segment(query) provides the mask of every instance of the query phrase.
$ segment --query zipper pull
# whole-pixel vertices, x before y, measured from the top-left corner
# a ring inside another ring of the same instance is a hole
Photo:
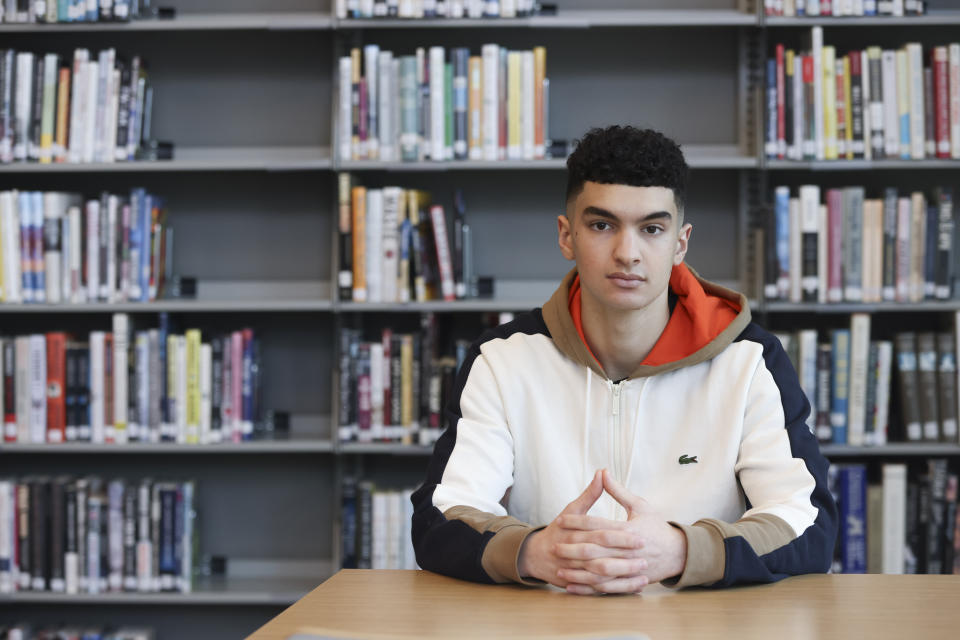
[[[613,383],[612,387],[613,391],[613,415],[616,416],[619,414],[621,383]]]

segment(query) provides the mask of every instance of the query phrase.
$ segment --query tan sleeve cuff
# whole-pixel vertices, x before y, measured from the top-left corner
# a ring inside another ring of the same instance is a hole
[[[514,524],[500,529],[486,545],[481,562],[484,570],[495,582],[516,582],[530,586],[543,585],[542,581],[533,578],[520,576],[518,565],[520,551],[524,541],[531,534],[544,528],[523,524]]]
[[[686,564],[682,575],[660,581],[663,586],[674,588],[681,588],[690,586],[709,585],[723,578],[725,566],[725,550],[722,536],[715,528],[697,523],[693,525],[684,525],[670,521],[669,524],[682,530],[686,536],[687,542]]]

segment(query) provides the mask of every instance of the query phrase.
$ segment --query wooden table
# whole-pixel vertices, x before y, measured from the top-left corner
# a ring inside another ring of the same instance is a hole
[[[816,575],[793,577],[774,584],[716,590],[690,589],[672,592],[656,584],[637,596],[574,596],[552,588],[532,588],[510,585],[478,585],[423,571],[342,570],[250,636],[250,640],[283,640],[296,631],[352,638],[572,637],[593,638],[622,634],[645,635],[652,640],[667,638],[755,638],[759,640],[886,638],[913,640],[932,638],[960,639],[960,576]]]

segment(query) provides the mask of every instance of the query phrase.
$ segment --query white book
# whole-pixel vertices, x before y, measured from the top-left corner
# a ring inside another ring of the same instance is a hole
[[[383,302],[382,263],[383,213],[383,191],[379,189],[368,189],[366,200],[366,246],[365,267],[367,279],[367,302]]]
[[[200,389],[200,443],[212,443],[211,432],[212,385],[212,349],[211,345],[206,343],[201,345],[200,356],[200,373],[199,377]]]
[[[0,195],[0,242],[2,242],[3,264],[3,281],[4,301],[12,303],[18,303],[22,301],[21,287],[22,281],[20,251],[20,228],[18,210],[16,204],[17,196],[15,191],[2,191]]]
[[[70,252],[71,248],[69,212],[70,199],[66,199],[64,203],[65,207],[62,218],[59,221],[59,239],[61,252],[60,259],[60,270],[56,277],[59,279],[60,295],[60,301],[66,303],[71,301],[73,293],[71,286],[70,273]]]
[[[99,247],[100,225],[100,202],[93,198],[86,203],[86,217],[87,277],[87,299],[92,302],[98,300],[100,295],[99,271],[100,267],[99,251],[95,248]]]
[[[371,568],[375,570],[380,569],[386,569],[387,522],[388,516],[387,495],[385,491],[373,491],[372,498],[371,549]]]
[[[378,62],[380,51],[379,46],[370,44],[363,47],[363,76],[366,80],[367,92],[367,132],[366,147],[361,149],[361,156],[375,160],[379,158],[379,118],[378,85],[379,81]],[[364,145],[363,140],[360,145]]]
[[[889,423],[889,411],[893,353],[893,345],[891,341],[882,340],[877,342],[878,348],[877,357],[876,407],[874,437],[874,444],[879,446],[887,444]]]
[[[814,117],[816,160],[823,160],[825,156],[824,137],[824,111],[823,62],[822,58],[823,36],[822,27],[815,26],[811,28],[811,54],[813,58],[813,70],[814,80],[813,84],[814,102]]]
[[[89,337],[90,378],[89,393],[90,437],[91,442],[95,444],[103,444],[106,440],[105,409],[105,380],[104,376],[105,370],[105,332],[99,331],[92,331]]]
[[[906,518],[907,486],[907,468],[905,464],[883,464],[883,532],[882,537],[883,551],[882,555],[883,559],[882,565],[884,574],[903,574],[905,566],[906,530],[907,526]]]
[[[865,313],[854,313],[851,317],[850,386],[848,402],[848,445],[853,446],[863,446],[866,420],[866,399],[867,391],[866,387],[870,336],[870,315]]]
[[[89,60],[89,50],[79,48],[74,51],[72,70],[70,109],[68,131],[68,141],[67,158],[69,163],[77,163],[82,161],[81,149],[82,145],[82,130],[83,114],[82,109],[83,101],[83,93],[86,88],[86,82],[87,64]]]
[[[414,6],[415,4],[414,0],[399,0],[398,5],[398,16],[402,18],[414,18],[416,14]]]
[[[866,49],[860,51],[861,67],[861,103],[862,125],[861,129],[863,138],[862,142],[855,142],[857,149],[862,151],[864,159],[872,159],[871,141],[872,119],[870,97],[870,78],[869,55]]]
[[[482,90],[482,137],[483,159],[489,161],[498,160],[499,130],[499,46],[495,44],[485,44],[482,48],[482,65],[483,69]]]
[[[483,17],[485,0],[467,0],[467,17],[475,19]]]
[[[339,68],[338,87],[339,93],[338,110],[338,132],[339,156],[341,161],[350,160],[352,156],[352,81],[352,65],[350,56],[344,56],[339,59]]]
[[[400,187],[383,187],[382,252],[382,265],[381,284],[382,298],[384,302],[396,302],[400,301],[398,289],[398,279],[400,244],[398,220],[404,192]]]
[[[802,228],[802,216],[799,198],[790,198],[789,205],[789,301],[796,303],[802,302]]]
[[[30,389],[31,378],[30,365],[30,355],[31,349],[29,336],[24,335],[15,337],[15,376],[16,402],[17,438],[18,443],[32,443],[30,412],[32,408]]]
[[[128,314],[123,313],[114,313],[112,319],[113,341],[113,401],[114,409],[113,422],[116,443],[125,444],[128,439],[127,427],[129,398],[128,393],[128,354],[130,338],[130,326]]]
[[[134,360],[132,366],[135,379],[135,389],[128,389],[128,393],[136,395],[132,399],[133,411],[129,414],[127,427],[130,440],[149,442],[149,413],[150,391],[150,350],[149,337],[147,331],[137,331],[134,336],[134,342],[133,346]]]
[[[390,491],[388,494],[387,507],[388,511],[387,516],[387,529],[388,533],[387,537],[386,562],[388,569],[401,569],[400,561],[401,539],[401,533],[404,528],[401,520],[401,516],[403,509],[401,503],[401,493],[398,491]]]
[[[34,444],[46,444],[47,414],[47,379],[46,356],[46,340],[44,334],[31,334],[29,338],[29,374],[30,414],[29,418],[30,430],[30,441]]]
[[[98,61],[90,60],[86,65],[86,86],[83,91],[82,96],[83,103],[81,107],[83,119],[80,124],[81,146],[81,157],[80,162],[87,163],[93,162],[95,157],[95,151],[98,91],[100,74],[100,66]]]
[[[67,198],[66,194],[50,191],[42,193],[43,207],[42,206],[45,280],[45,293],[46,301],[53,304],[61,303],[62,247],[60,234],[62,227],[61,222],[65,213],[65,207]]]
[[[809,240],[818,238],[820,211],[820,189],[818,185],[803,185],[799,187],[801,247],[800,251],[801,269],[803,268],[803,262],[804,246]],[[803,300],[818,295],[819,279],[817,273],[806,275],[802,270],[799,274],[801,278],[801,285]]]
[[[828,286],[829,266],[828,267],[829,244],[828,207],[824,204],[818,205],[818,233],[817,250],[818,296],[817,301],[822,304],[828,303]]]
[[[955,159],[960,158],[960,43],[950,43],[948,47],[948,72],[950,127],[950,156]]]
[[[532,50],[521,52],[521,108],[520,112],[521,154],[523,160],[534,160],[535,146],[535,98],[534,75],[534,54]]]
[[[419,161],[429,159],[431,154],[431,105],[429,91],[430,79],[427,72],[428,53],[423,47],[417,47],[415,51],[416,67],[416,109],[418,124],[418,149]],[[427,95],[423,94],[423,86],[427,86]]]
[[[31,105],[33,93],[34,67],[34,54],[27,52],[16,53],[16,87],[14,111],[14,133],[13,156],[14,161],[26,161],[28,157],[28,144],[31,119]]]
[[[346,0],[335,0],[335,14],[337,18],[342,20],[347,18],[347,4]]]
[[[121,73],[119,69],[111,68],[108,75],[107,103],[102,145],[103,149],[103,156],[102,161],[112,163],[116,161],[117,151],[117,125],[119,110],[119,96],[121,80]],[[125,151],[121,159],[124,159]]]
[[[176,442],[180,444],[188,443],[187,405],[188,401],[188,379],[186,349],[186,337],[179,334],[176,338],[176,350],[175,361],[177,369],[176,381],[178,402],[176,408]]]
[[[926,156],[925,143],[925,118],[923,68],[923,54],[922,45],[918,43],[908,43],[906,47],[909,71],[910,127],[910,158],[915,159],[922,159]]]
[[[118,301],[117,280],[118,267],[117,260],[117,249],[119,245],[117,236],[119,211],[119,198],[111,193],[107,198],[106,225],[107,250],[106,255],[107,262],[106,267],[106,282],[101,282],[100,287],[102,300],[112,302]]]
[[[504,18],[512,18],[516,17],[517,4],[517,0],[500,0],[500,16]]]
[[[98,81],[96,99],[96,115],[94,123],[94,162],[106,162],[106,152],[105,143],[109,114],[109,95],[115,56],[115,49],[106,49],[99,52]]]
[[[378,103],[377,107],[378,121],[379,158],[385,162],[391,162],[396,160],[395,151],[395,136],[394,105],[396,101],[393,82],[394,74],[393,54],[389,51],[380,51],[377,66],[379,77],[377,81],[378,86]]]
[[[123,518],[123,498],[124,486],[123,481],[115,480],[108,483],[108,521],[107,525],[108,545],[108,585],[110,591],[121,591],[123,586],[124,523]]]
[[[384,369],[387,365],[384,360],[383,346],[380,342],[370,343],[370,365],[371,429],[371,436],[376,440],[385,437],[384,412]]]
[[[445,51],[443,47],[433,46],[429,50],[430,129],[430,147],[431,159],[435,161],[444,161],[446,157],[445,152],[445,118],[446,114],[445,107]]]
[[[83,271],[83,253],[82,249],[83,241],[83,235],[86,231],[82,224],[81,204],[72,206],[68,209],[69,228],[69,240],[70,244],[69,259],[71,302],[82,303],[87,299],[87,289],[82,277]]]
[[[899,156],[899,150],[900,140],[897,91],[898,89],[896,51],[885,49],[881,53],[882,89],[882,98],[884,145],[886,156],[891,158]]]
[[[485,6],[484,11],[485,17],[498,17],[501,15],[500,0],[485,0]]]

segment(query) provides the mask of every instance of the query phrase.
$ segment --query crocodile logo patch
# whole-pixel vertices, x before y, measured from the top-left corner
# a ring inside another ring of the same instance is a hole
[[[690,456],[685,454],[680,456],[678,462],[682,465],[694,463],[698,463],[697,456]]]

